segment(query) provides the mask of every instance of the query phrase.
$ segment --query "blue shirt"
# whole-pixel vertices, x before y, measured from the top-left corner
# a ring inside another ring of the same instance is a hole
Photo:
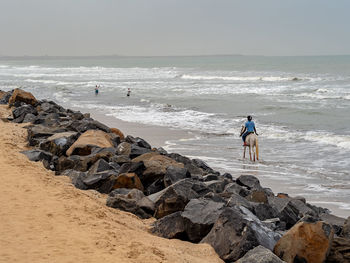
[[[245,124],[245,126],[247,130],[247,132],[254,132],[255,125],[253,121],[247,121]]]

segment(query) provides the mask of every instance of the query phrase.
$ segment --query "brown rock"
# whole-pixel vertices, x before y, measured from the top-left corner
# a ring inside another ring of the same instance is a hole
[[[116,128],[111,128],[111,130],[110,128],[111,132],[119,136],[120,138],[120,140],[124,140],[125,138],[124,134],[118,129]]]
[[[37,100],[36,99],[30,92],[26,92],[22,90],[17,88],[18,89],[15,89],[12,95],[9,100],[9,104],[10,106],[14,104],[16,101],[23,102],[27,104],[32,104],[30,105],[34,106],[37,104]]]
[[[253,191],[245,198],[249,201],[259,203],[268,203],[268,199],[266,193],[263,191],[259,190],[255,190]]]
[[[143,186],[138,176],[134,173],[122,173],[124,174],[120,174],[116,179],[113,189],[122,188],[126,188],[130,189],[134,188],[138,189],[142,191],[144,190]]]
[[[300,262],[311,263],[323,263],[326,259],[331,247],[334,233],[332,227],[328,224],[322,221],[315,222],[300,222],[292,227],[277,243],[274,248],[274,253],[288,263]]]
[[[168,157],[155,152],[151,152],[143,154],[142,155],[133,159],[132,160],[133,164],[135,162],[143,162],[146,169],[145,170],[142,175],[141,179],[145,187],[149,186],[150,184],[158,179],[162,178],[165,175],[167,168],[171,166],[179,168],[184,168],[184,164],[182,163],[177,162],[174,160]]]
[[[113,144],[109,135],[106,133],[100,130],[87,130],[89,131],[84,132],[72,146],[66,152],[67,156],[74,155],[81,155],[83,156],[91,154],[91,152],[92,148],[97,146],[98,147],[104,148],[113,147]]]
[[[289,195],[284,193],[279,193],[278,192],[277,197],[282,198],[289,198]]]

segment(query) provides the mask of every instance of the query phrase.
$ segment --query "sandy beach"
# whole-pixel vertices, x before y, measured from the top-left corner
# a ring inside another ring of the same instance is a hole
[[[42,164],[30,161],[19,152],[26,149],[26,129],[22,128],[25,124],[16,124],[0,121],[0,162],[1,172],[0,197],[2,201],[0,211],[0,262],[199,262],[222,262],[209,245],[198,245],[176,240],[169,240],[157,237],[148,232],[152,220],[141,220],[134,215],[104,206],[106,197],[95,191],[82,191],[75,188],[71,185],[67,177],[54,176],[54,173],[45,169]],[[7,106],[0,105],[0,118],[8,117],[9,113]]]

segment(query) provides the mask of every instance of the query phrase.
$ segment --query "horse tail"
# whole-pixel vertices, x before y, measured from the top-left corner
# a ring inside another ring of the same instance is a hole
[[[255,146],[256,148],[256,155],[258,161],[259,159],[259,151],[258,138],[256,138]]]

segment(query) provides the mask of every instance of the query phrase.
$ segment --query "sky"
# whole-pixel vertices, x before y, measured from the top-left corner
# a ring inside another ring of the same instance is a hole
[[[27,0],[0,0],[0,55],[21,56],[25,55],[39,56],[43,55],[58,56],[87,56],[106,55],[151,56],[203,55],[227,54],[287,56],[302,55],[333,55],[350,54],[350,0],[198,0]]]

